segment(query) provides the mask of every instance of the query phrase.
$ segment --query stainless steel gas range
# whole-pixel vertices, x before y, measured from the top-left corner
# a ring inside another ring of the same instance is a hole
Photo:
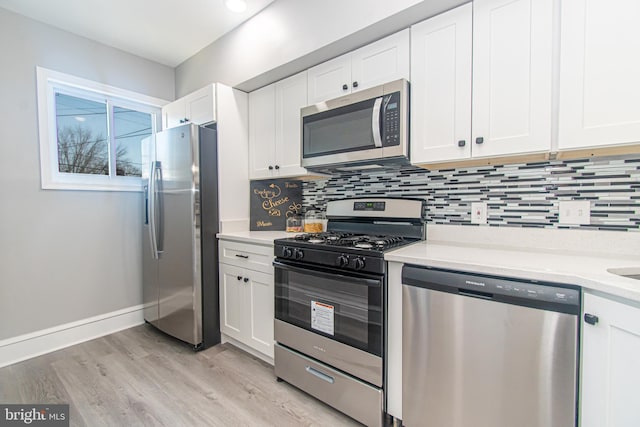
[[[387,267],[384,257],[384,252],[425,239],[423,200],[390,198],[360,198],[331,201],[327,204],[327,232],[279,239],[274,242],[275,260],[275,372],[277,377],[305,391],[368,426],[382,426],[385,412],[385,382]]]

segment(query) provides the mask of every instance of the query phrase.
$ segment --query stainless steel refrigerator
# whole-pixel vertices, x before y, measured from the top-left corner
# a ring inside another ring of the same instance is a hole
[[[145,199],[143,238],[143,283],[144,317],[146,321],[160,330],[193,346],[196,350],[220,343],[218,276],[217,264],[218,260],[216,234],[218,229],[217,164],[217,134],[215,125],[209,128],[188,124],[160,132],[143,141],[143,180]]]

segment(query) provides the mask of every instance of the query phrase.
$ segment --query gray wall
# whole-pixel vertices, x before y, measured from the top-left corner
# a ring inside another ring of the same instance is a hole
[[[176,68],[176,96],[180,97],[211,82],[220,82],[247,92],[288,76],[399,30],[421,20],[457,6],[471,0],[327,0],[321,1],[299,0],[277,0],[247,22],[205,48]]]
[[[36,87],[36,65],[167,100],[174,99],[174,70],[20,16],[0,8],[0,87],[0,140],[2,148],[0,158],[0,340],[26,333],[136,305],[141,303],[141,231],[142,197],[140,193],[42,190],[40,180]]]

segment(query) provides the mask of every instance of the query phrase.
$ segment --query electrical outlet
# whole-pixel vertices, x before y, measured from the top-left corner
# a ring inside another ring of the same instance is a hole
[[[573,225],[586,224],[590,224],[590,201],[559,201],[559,224]]]
[[[472,202],[471,205],[471,223],[478,224],[487,224],[487,204],[484,202]]]

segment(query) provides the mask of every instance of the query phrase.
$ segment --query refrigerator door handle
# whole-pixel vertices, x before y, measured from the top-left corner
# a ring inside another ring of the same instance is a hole
[[[148,195],[147,199],[149,216],[149,224],[150,232],[149,231],[151,251],[153,259],[158,259],[157,239],[156,232],[156,173],[155,175],[156,167],[156,162],[152,161],[150,164]]]
[[[155,194],[154,198],[157,198],[158,202],[158,223],[159,221],[155,243],[156,253],[158,257],[164,252],[164,217],[163,219],[164,211],[163,180],[162,162],[156,160],[156,179]]]

